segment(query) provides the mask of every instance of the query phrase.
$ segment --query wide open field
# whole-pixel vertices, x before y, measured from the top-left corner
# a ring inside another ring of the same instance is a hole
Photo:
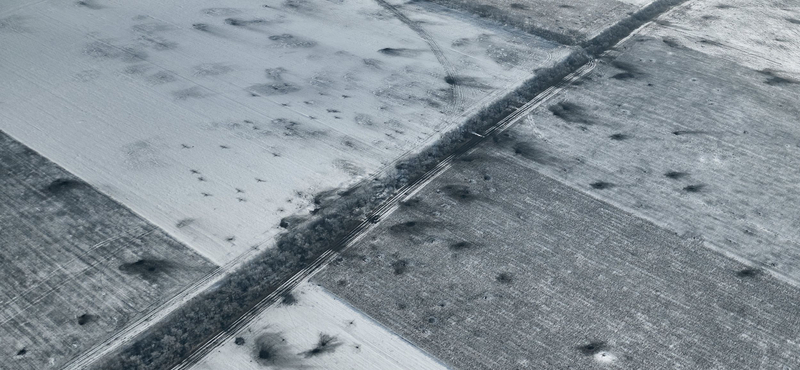
[[[138,318],[153,306],[170,298],[181,289],[209,273],[215,266],[138,216],[46,159],[0,132],[0,235],[0,308],[0,369],[55,369],[75,355],[98,343],[130,322]]]
[[[315,193],[347,186],[390,165],[396,159],[416,149],[531,76],[536,68],[549,66],[565,57],[571,50],[522,32],[510,31],[452,11],[431,12],[414,5],[358,0],[344,2],[293,0],[286,1],[202,0],[176,6],[160,1],[45,1],[19,8],[5,8],[0,16],[0,42],[5,50],[0,57],[0,78],[6,87],[0,91],[0,128],[121,202],[220,265],[272,239],[283,217],[309,211]]]
[[[800,215],[795,206],[800,203],[797,185],[800,180],[800,83],[782,71],[755,70],[730,61],[674,44],[669,39],[638,37],[623,45],[617,57],[604,60],[583,84],[565,92],[554,101],[531,114],[526,123],[509,131],[514,145],[525,145],[535,154],[532,168],[682,234],[703,236],[709,246],[731,253],[778,272],[795,281],[800,281]],[[780,59],[782,53],[770,53]]]
[[[789,368],[800,361],[797,341],[800,291],[763,272],[704,248],[701,240],[679,236],[536,172],[531,164],[543,155],[532,147],[489,144],[461,160],[394,213],[340,259],[316,276],[315,281],[448,365],[461,369],[625,368],[630,369],[684,368],[711,369]]]

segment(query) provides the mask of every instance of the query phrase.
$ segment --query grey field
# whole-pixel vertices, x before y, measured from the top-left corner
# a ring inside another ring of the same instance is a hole
[[[372,233],[316,277],[318,283],[446,363],[460,369],[601,368],[604,364],[631,369],[684,368],[710,369],[789,368],[800,362],[797,340],[800,330],[800,292],[756,268],[744,265],[704,248],[700,239],[684,238],[531,170],[529,153],[515,154],[523,146],[502,138],[465,158],[404,205]]]
[[[124,207],[0,131],[0,226],[0,265],[0,348],[0,369],[36,369],[56,367],[72,357],[98,343],[159,303],[171,297],[184,287],[209,273],[215,266]]]
[[[800,42],[800,7],[797,0],[206,0],[179,5],[151,0],[7,1],[0,6],[0,51],[0,187],[0,369],[332,369],[800,369]]]

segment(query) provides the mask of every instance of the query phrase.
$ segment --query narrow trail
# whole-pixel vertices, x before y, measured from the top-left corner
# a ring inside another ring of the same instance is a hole
[[[438,43],[417,22],[410,19],[401,11],[391,4],[384,0],[375,0],[379,5],[393,13],[395,17],[407,26],[426,42],[438,61],[444,67],[446,74],[446,80],[450,87],[452,98],[451,104],[447,108],[446,113],[449,119],[457,114],[464,108],[464,95],[463,88],[458,82],[456,70],[447,58]]]

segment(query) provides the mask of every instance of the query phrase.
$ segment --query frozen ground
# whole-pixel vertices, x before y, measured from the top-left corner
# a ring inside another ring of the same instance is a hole
[[[526,1],[508,0],[430,0],[433,2],[459,9],[466,9],[478,15],[506,22],[513,26],[566,43],[578,43],[591,39],[636,11],[650,4],[653,0],[530,0]]]
[[[758,269],[736,261],[703,247],[701,240],[683,237],[538,173],[531,166],[538,158],[535,149],[502,137],[497,145],[491,141],[457,163],[379,225],[376,229],[313,280],[447,364],[459,369],[676,369],[717,369],[790,368],[800,362],[799,290]]]
[[[267,309],[227,343],[219,347],[191,368],[197,370],[215,370],[234,369],[241,370],[273,368],[278,369],[316,369],[321,368],[333,370],[356,369],[445,369],[445,367],[415,347],[314,284],[302,283],[293,292],[292,297],[285,297],[283,302]]]
[[[509,32],[454,13],[426,11],[412,4],[397,8],[372,1],[203,1],[175,5],[162,2],[86,1],[74,2],[44,1],[21,7],[5,6],[0,14],[0,79],[5,83],[0,95],[0,128],[126,205],[216,263],[223,264],[277,234],[282,217],[307,211],[313,194],[325,190],[345,186],[374,173],[409,151],[414,151],[439,132],[460,122],[465,115],[530,76],[535,68],[548,66],[567,54],[568,49],[526,34]]]
[[[554,101],[534,112],[525,124],[516,127],[508,133],[537,152],[536,170],[622,207],[682,234],[703,236],[711,246],[750,260],[779,273],[796,282],[800,280],[800,223],[796,206],[800,201],[797,184],[800,179],[800,127],[796,124],[800,111],[800,83],[784,70],[752,69],[729,60],[674,44],[668,39],[641,36],[625,44],[617,57],[603,61],[583,84],[565,92]],[[775,49],[765,54],[778,60],[787,56]],[[762,23],[760,13],[755,13],[750,22]],[[729,44],[740,39],[731,35]]]
[[[98,343],[211,271],[214,265],[125,208],[0,131],[0,254],[0,369],[55,369],[75,355]]]
[[[800,45],[797,41],[800,37],[800,5],[794,1],[769,1],[736,0],[732,1],[691,1],[662,17],[659,22],[660,27],[649,27],[643,34],[663,38],[667,42],[696,50],[708,55],[717,56],[756,70],[765,70],[796,79],[800,79]]]

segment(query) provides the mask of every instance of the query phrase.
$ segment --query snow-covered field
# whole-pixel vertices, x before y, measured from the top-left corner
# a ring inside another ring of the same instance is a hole
[[[279,232],[280,218],[307,211],[314,193],[348,185],[374,173],[461,121],[466,114],[530,76],[535,68],[545,67],[567,54],[568,49],[526,34],[505,31],[465,16],[445,11],[433,12],[391,0],[385,7],[368,0],[328,1],[293,0],[256,2],[242,0],[175,2],[86,1],[73,2],[45,1],[32,4],[10,3],[0,6],[0,82],[0,128],[119,201],[218,264],[224,264],[253,247],[262,245]]]
[[[309,369],[314,368],[335,370],[354,369],[445,369],[446,367],[426,354],[315,284],[303,283],[293,291],[293,297],[296,301],[289,304],[277,304],[267,309],[246,328],[191,368],[197,370],[212,370],[235,369],[240,370],[274,368]]]
[[[735,0],[720,2],[689,2],[662,17],[659,23],[660,27],[649,27],[643,34],[664,38],[668,42],[732,61],[757,70],[766,70],[800,79],[800,45],[797,41],[800,36],[800,9],[796,2],[776,1]]]

